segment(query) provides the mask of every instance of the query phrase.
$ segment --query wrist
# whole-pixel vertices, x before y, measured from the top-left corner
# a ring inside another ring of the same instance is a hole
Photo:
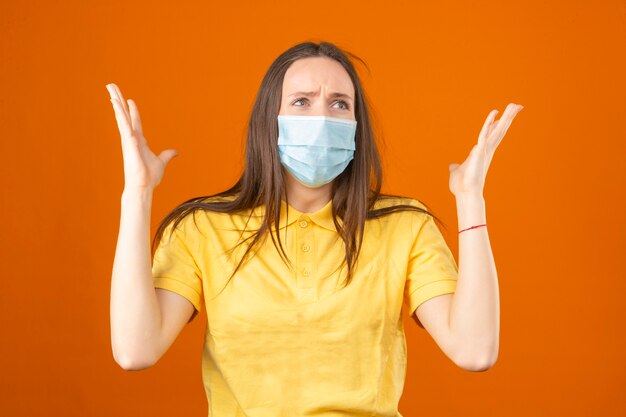
[[[122,193],[122,200],[137,200],[152,201],[153,189],[148,187],[125,187]]]
[[[457,202],[460,201],[476,201],[476,200],[485,202],[484,201],[484,197],[482,193],[480,192],[467,192],[463,193],[459,193],[455,194],[455,198]]]
[[[480,194],[471,193],[469,194],[458,195],[456,199],[457,206],[458,226],[458,231],[466,229],[477,225],[486,224],[486,210],[484,197]]]

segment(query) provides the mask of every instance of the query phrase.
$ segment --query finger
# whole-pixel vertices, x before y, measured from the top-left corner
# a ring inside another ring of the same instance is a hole
[[[498,112],[498,110],[492,110],[487,117],[484,123],[480,133],[478,142],[479,144],[483,144],[488,136],[487,133],[489,129],[489,127],[493,121],[495,117]]]
[[[499,120],[497,125],[494,131],[497,131],[496,137],[496,141],[500,142],[499,141],[506,132],[517,112],[518,112],[517,107],[514,103],[509,103],[506,108],[505,111]]]
[[[495,129],[498,124],[498,122],[494,121],[489,127],[486,137],[488,138],[490,137],[492,133]]]
[[[117,123],[122,139],[132,136],[132,128],[129,121],[124,112],[119,102],[115,97],[109,100],[112,102],[114,109]]]
[[[499,126],[498,133],[494,138],[495,142],[493,146],[494,149],[498,147],[516,115],[523,109],[523,106],[515,105],[511,104],[511,110],[508,115],[507,118],[500,123],[503,126]],[[504,120],[504,114],[502,118]]]
[[[128,105],[131,118],[132,125],[135,131],[138,132],[143,138],[143,133],[141,120],[140,117],[136,103],[132,99],[128,99]]]
[[[116,92],[121,107],[129,120],[130,122],[130,114],[126,105],[126,103],[124,98],[119,88],[116,84],[112,84]],[[132,123],[131,126],[132,128]]]
[[[514,118],[521,109],[523,107],[513,103],[509,103],[505,112],[507,119],[510,121]]]
[[[172,149],[162,151],[159,155],[159,157],[164,163],[166,165],[168,164],[170,160],[179,155],[177,151]]]
[[[451,172],[457,169],[460,165],[461,164],[456,163],[452,163],[448,165],[449,172]]]
[[[106,88],[110,95],[110,98],[114,98],[116,97],[116,93],[114,89],[113,84],[106,84]]]

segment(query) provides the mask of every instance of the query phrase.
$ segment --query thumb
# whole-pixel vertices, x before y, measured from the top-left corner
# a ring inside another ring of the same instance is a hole
[[[450,163],[448,167],[450,172],[454,171],[459,165],[458,163]]]
[[[164,163],[166,166],[174,157],[178,156],[178,152],[176,150],[172,149],[168,149],[163,151],[159,154],[159,157]]]

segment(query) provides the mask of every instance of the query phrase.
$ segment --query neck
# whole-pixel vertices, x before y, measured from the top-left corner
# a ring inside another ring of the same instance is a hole
[[[332,199],[332,181],[329,183],[316,188],[308,187],[301,183],[286,170],[283,167],[283,171],[285,175],[285,187],[289,200],[289,204],[297,210],[303,213],[315,212],[325,206]],[[282,199],[286,200],[285,196],[283,195]]]

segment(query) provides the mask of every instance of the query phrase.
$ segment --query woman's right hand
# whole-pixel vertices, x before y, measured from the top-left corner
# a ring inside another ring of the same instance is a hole
[[[147,142],[143,135],[141,121],[137,107],[133,100],[129,98],[127,106],[120,90],[114,83],[106,85],[111,97],[120,134],[123,154],[124,167],[125,189],[147,189],[152,190],[161,182],[166,166],[171,159],[178,155],[177,150],[169,149],[162,151],[158,157],[148,148]]]

